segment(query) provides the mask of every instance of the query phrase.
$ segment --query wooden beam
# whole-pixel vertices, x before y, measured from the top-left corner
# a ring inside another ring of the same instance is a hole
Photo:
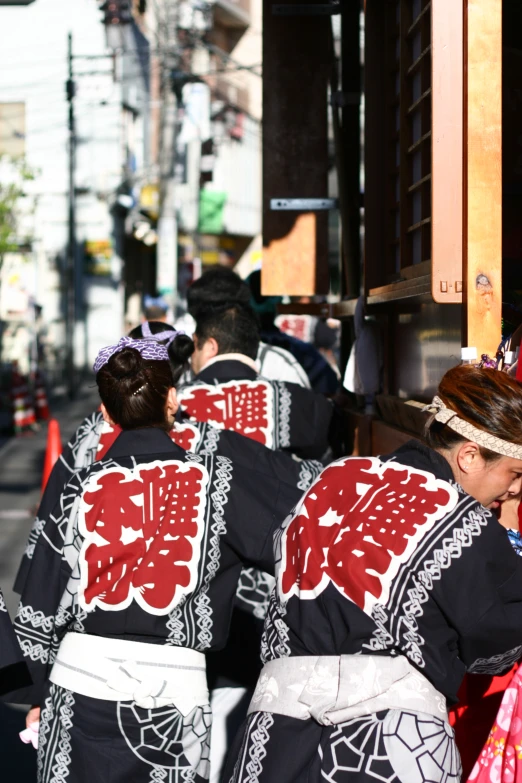
[[[328,194],[328,116],[327,95],[328,81],[333,61],[331,38],[331,20],[327,17],[301,16],[280,16],[272,13],[275,0],[263,0],[263,233],[262,294],[267,295],[310,295],[329,292],[328,250],[328,212],[306,213],[270,210],[270,200],[276,198],[325,198]],[[297,5],[300,0],[287,0]]]
[[[462,303],[463,281],[463,205],[464,176],[463,167],[464,63],[464,0],[436,0],[432,5],[432,176],[432,296],[436,303]]]
[[[502,267],[502,0],[467,0],[465,57],[464,72],[467,77],[465,97],[465,160],[467,203],[465,215],[464,281],[465,305],[464,344],[476,346],[480,354],[484,352],[494,355],[501,337]]]

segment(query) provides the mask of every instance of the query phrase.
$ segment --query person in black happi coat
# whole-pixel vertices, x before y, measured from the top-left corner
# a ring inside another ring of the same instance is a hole
[[[191,362],[195,377],[193,381],[178,388],[181,412],[191,421],[205,421],[220,429],[231,429],[276,450],[285,450],[304,458],[321,459],[327,452],[330,440],[338,436],[339,425],[334,405],[322,395],[294,384],[269,380],[259,376],[256,360],[259,343],[259,328],[253,311],[247,306],[236,304],[219,308],[211,307],[199,313],[194,337],[195,349]]]
[[[115,783],[124,780],[204,783],[208,778],[210,717],[204,653],[225,645],[235,593],[243,562],[270,571],[273,567],[272,537],[276,528],[299,499],[301,490],[281,479],[271,453],[263,449],[254,457],[238,449],[234,459],[218,453],[189,454],[168,436],[178,406],[166,347],[153,340],[122,339],[119,344],[101,352],[95,365],[105,418],[123,430],[102,460],[74,473],[53,504],[47,497],[43,527],[34,544],[34,551],[14,626],[35,686],[24,695],[36,705],[27,716],[30,724],[40,716],[38,783],[52,783],[58,774],[69,783]]]
[[[522,472],[522,389],[514,379],[498,371],[467,366],[453,368],[442,379],[427,428],[427,445],[412,440],[387,457],[351,457],[329,464],[275,536],[276,583],[266,620],[262,646],[264,665],[250,707],[247,722],[228,761],[223,780],[230,783],[356,783],[459,783],[461,766],[446,706],[455,702],[464,672],[501,674],[522,657],[522,559],[516,555],[493,511],[502,501],[520,492]]]

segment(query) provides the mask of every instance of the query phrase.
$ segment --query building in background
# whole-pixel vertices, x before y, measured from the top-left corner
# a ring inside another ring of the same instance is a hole
[[[261,229],[261,0],[154,0],[74,0],[40,0],[25,7],[2,7],[0,50],[5,61],[0,73],[0,154],[3,160],[22,159],[35,178],[25,181],[20,204],[20,235],[0,268],[0,319],[2,323],[2,363],[17,361],[29,372],[39,358],[53,386],[68,385],[70,392],[101,346],[140,320],[143,295],[164,295],[173,309],[181,303],[188,284],[209,264],[235,264]],[[68,34],[72,40],[72,59],[68,62]]]

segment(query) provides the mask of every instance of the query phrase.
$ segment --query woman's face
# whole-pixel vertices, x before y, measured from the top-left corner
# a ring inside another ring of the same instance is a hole
[[[459,461],[460,475],[456,478],[467,493],[478,500],[485,508],[497,508],[501,502],[520,493],[522,489],[522,460],[502,456],[491,462],[486,462],[478,452],[471,457]]]

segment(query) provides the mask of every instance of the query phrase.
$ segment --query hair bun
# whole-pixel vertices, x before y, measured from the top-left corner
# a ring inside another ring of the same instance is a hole
[[[194,344],[192,339],[186,334],[178,334],[169,346],[169,355],[173,363],[182,365],[188,362],[194,351]]]
[[[131,379],[137,376],[144,368],[144,361],[139,351],[131,347],[127,347],[122,350],[114,354],[109,360],[107,367],[111,375],[117,380]]]

